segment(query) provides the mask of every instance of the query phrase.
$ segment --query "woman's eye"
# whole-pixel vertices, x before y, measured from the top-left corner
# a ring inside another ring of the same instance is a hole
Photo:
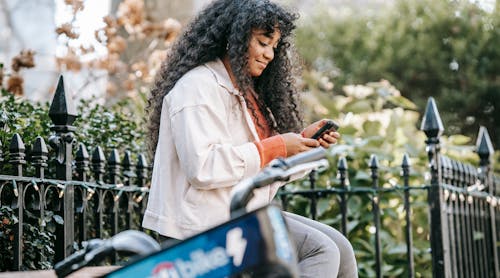
[[[259,44],[264,47],[268,46],[268,44],[261,41],[259,41]]]

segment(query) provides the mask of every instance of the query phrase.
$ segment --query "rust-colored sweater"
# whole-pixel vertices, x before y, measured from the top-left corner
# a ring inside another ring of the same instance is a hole
[[[251,102],[251,106],[254,107],[255,113],[248,109],[250,114],[251,115],[259,137],[260,141],[256,141],[254,142],[259,152],[261,163],[261,168],[265,166],[272,160],[278,157],[287,157],[285,142],[281,135],[273,135],[273,132],[270,126],[260,108],[258,104],[254,94],[250,93],[248,98],[247,96],[247,101]]]

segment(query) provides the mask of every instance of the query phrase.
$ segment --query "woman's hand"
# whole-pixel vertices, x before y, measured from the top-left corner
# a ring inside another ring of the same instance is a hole
[[[307,138],[302,137],[300,134],[294,133],[284,133],[286,134],[281,134],[282,138],[284,139],[286,148],[287,154],[288,157],[317,147],[321,144],[318,140]]]
[[[340,139],[340,134],[336,131],[331,130],[331,131],[326,132],[317,140],[320,144],[322,147],[327,148],[331,145],[337,143],[338,139],[339,137]],[[318,130],[329,120],[327,119],[322,119],[306,127],[302,133],[304,137],[309,138]]]

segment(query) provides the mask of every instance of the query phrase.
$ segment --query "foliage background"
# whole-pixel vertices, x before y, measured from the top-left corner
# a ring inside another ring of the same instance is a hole
[[[347,84],[362,84],[376,80],[387,79],[400,90],[402,95],[417,103],[418,111],[422,113],[428,97],[433,96],[439,105],[447,135],[461,133],[471,137],[476,136],[480,125],[487,126],[495,146],[500,146],[500,48],[500,11],[498,0],[494,11],[488,12],[467,0],[446,1],[421,0],[423,1],[396,1],[393,7],[370,13],[357,12],[341,7],[332,7],[320,6],[312,13],[302,18],[301,26],[297,33],[297,47],[304,60],[306,69],[319,71],[339,88]]]

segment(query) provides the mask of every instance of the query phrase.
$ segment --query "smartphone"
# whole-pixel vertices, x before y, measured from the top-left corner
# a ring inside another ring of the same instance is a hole
[[[331,120],[329,120],[312,136],[310,137],[313,139],[317,139],[321,137],[325,132],[332,130],[338,130],[339,126],[338,124]]]

